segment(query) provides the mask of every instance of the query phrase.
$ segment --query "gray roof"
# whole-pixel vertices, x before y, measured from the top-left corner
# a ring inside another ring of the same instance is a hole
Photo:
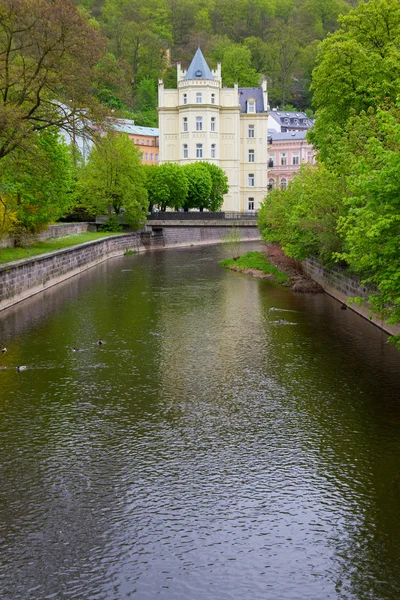
[[[248,88],[239,88],[239,101],[241,108],[241,113],[247,113],[247,104],[248,100],[252,98],[256,101],[256,113],[265,113],[264,106],[263,91],[261,87],[250,87]]]
[[[214,80],[214,77],[201,51],[199,46],[196,52],[188,69],[184,78],[185,80],[192,79],[209,79]]]
[[[277,132],[272,129],[268,129],[268,142],[281,141],[303,140],[306,138],[307,132],[306,130],[302,131],[295,131]]]
[[[121,132],[126,133],[133,135],[142,135],[158,137],[159,135],[159,128],[144,127],[135,125],[133,120],[125,119],[116,119],[114,125],[114,129]]]
[[[276,120],[279,125],[288,127],[292,127],[308,129],[312,127],[313,123],[313,119],[309,118],[304,112],[298,111],[279,111],[274,109],[269,112],[270,116]]]

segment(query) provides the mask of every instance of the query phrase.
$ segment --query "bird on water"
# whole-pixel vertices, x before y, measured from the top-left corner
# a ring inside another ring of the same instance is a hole
[[[1,349],[1,353],[3,354],[7,353],[7,348],[5,347]]]
[[[20,365],[16,367],[16,371],[19,372],[23,371],[27,369],[27,366],[21,365]]]
[[[97,341],[98,346],[99,345],[100,346],[104,344],[104,341],[100,339]]]

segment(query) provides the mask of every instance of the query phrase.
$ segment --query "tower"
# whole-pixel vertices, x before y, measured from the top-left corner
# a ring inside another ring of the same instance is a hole
[[[223,210],[240,211],[249,210],[249,202],[245,197],[245,183],[253,183],[252,196],[252,210],[256,209],[266,193],[267,187],[267,114],[264,107],[266,96],[262,88],[242,88],[242,90],[252,90],[253,104],[254,113],[250,113],[255,127],[255,122],[262,114],[263,126],[256,126],[258,147],[257,175],[243,170],[241,163],[252,156],[254,162],[256,155],[254,150],[252,155],[244,150],[243,138],[251,129],[244,129],[242,113],[247,110],[248,96],[243,100],[241,91],[236,84],[231,88],[222,87],[221,68],[220,63],[214,71],[210,69],[199,47],[187,71],[177,64],[177,89],[165,89],[162,79],[159,83],[159,162],[175,162],[182,165],[201,160],[211,162],[221,167],[227,174],[230,188],[224,199]],[[265,137],[264,151],[260,139]],[[265,162],[265,174],[261,174],[262,168]],[[249,167],[255,171],[255,164]]]

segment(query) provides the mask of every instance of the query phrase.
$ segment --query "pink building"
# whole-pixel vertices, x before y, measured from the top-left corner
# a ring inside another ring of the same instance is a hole
[[[313,164],[315,161],[315,152],[311,144],[305,139],[307,130],[299,131],[291,131],[279,132],[269,128],[268,135],[268,188],[271,189],[276,186],[286,189],[288,183],[299,169],[302,163],[309,163]]]

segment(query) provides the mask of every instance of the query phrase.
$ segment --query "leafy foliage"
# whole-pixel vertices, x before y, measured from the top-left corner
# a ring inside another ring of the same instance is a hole
[[[145,187],[145,175],[138,151],[127,135],[109,134],[98,139],[95,146],[90,155],[87,163],[83,168],[80,175],[79,187],[81,194],[81,202],[88,212],[94,214],[102,214],[107,213],[110,218],[114,211],[118,215],[124,208],[126,220],[134,227],[139,227],[146,219],[148,204],[147,191]]]
[[[7,231],[14,235],[24,232],[36,232],[51,222],[56,220],[69,210],[74,201],[73,165],[71,155],[67,146],[59,140],[57,132],[53,129],[47,129],[31,137],[29,152],[20,148],[16,149],[0,161],[0,193],[3,216],[2,234]]]

